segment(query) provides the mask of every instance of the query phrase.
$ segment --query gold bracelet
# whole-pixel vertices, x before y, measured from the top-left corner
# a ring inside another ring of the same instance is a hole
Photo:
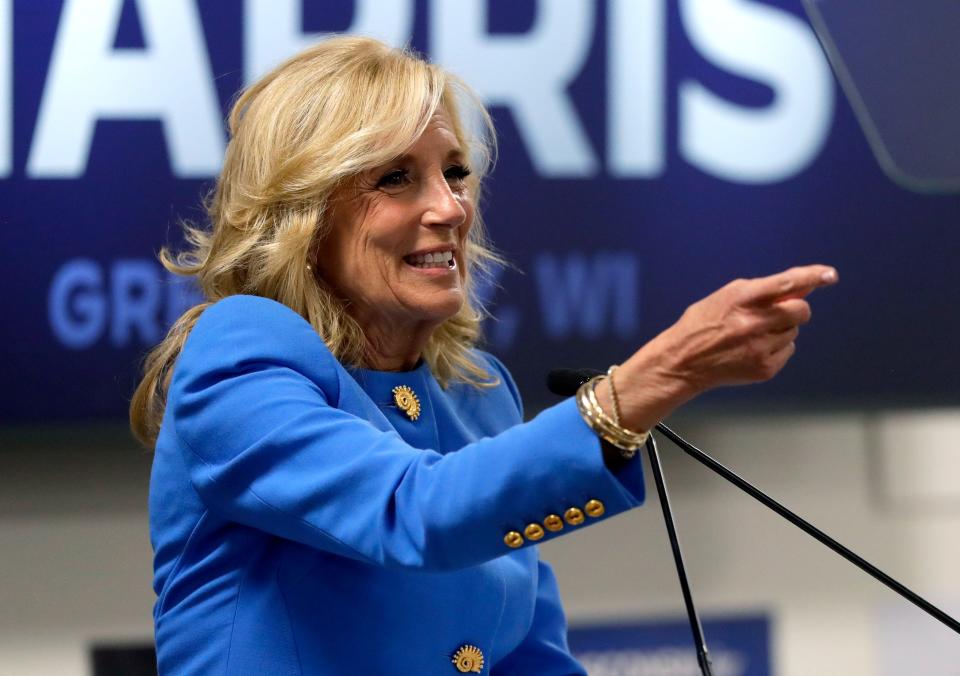
[[[611,395],[613,410],[613,420],[617,425],[621,425],[621,417],[619,400],[615,386],[613,376],[619,365],[611,365],[607,372],[607,378]]]
[[[597,422],[615,439],[609,440],[623,451],[630,451],[626,457],[631,457],[638,447],[644,444],[649,434],[648,432],[634,432],[624,427],[609,417],[604,411],[597,398],[595,389],[602,377],[587,391],[589,402],[596,414]]]
[[[626,458],[631,458],[635,455],[638,448],[644,444],[649,436],[649,432],[635,432],[621,426],[603,411],[596,396],[595,389],[599,381],[608,376],[596,376],[579,387],[576,397],[578,409],[586,423],[603,439],[620,449],[621,455]]]
[[[648,435],[644,433],[635,433],[615,423],[603,410],[596,397],[595,388],[602,376],[600,376],[582,386],[578,400],[579,409],[585,420],[597,434],[610,443],[617,447],[625,458],[632,458],[635,454],[637,449],[645,442]]]

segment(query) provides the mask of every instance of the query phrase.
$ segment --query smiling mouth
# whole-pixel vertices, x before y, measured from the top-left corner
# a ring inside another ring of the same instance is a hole
[[[421,269],[456,269],[456,262],[452,251],[448,250],[424,254],[409,255],[404,257],[404,261],[411,266]]]

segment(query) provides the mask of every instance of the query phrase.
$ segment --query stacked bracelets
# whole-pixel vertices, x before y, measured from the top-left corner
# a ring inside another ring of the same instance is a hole
[[[649,431],[635,432],[621,426],[619,400],[614,384],[613,375],[618,366],[611,366],[606,375],[596,376],[579,387],[576,396],[577,406],[586,423],[604,440],[617,447],[624,458],[631,458],[635,455],[638,448],[644,444],[649,436]],[[601,407],[596,396],[595,389],[598,382],[605,378],[609,381],[611,398],[613,405],[613,418],[607,415]]]

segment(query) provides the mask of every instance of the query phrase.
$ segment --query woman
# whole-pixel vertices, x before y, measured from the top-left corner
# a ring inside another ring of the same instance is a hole
[[[500,361],[475,348],[481,311],[471,294],[474,275],[496,256],[486,247],[476,204],[490,152],[460,123],[463,104],[490,130],[489,118],[466,87],[437,67],[366,38],[333,38],[289,60],[241,95],[230,116],[231,142],[209,209],[212,231],[187,228],[191,249],[173,260],[165,251],[160,255],[169,270],[196,277],[209,301],[185,313],[148,359],[146,373],[131,405],[132,428],[155,452],[150,499],[151,537],[155,552],[156,637],[161,674],[583,674],[566,645],[565,622],[554,577],[533,546],[641,504],[644,483],[635,451],[652,425],[682,403],[713,386],[771,378],[793,353],[797,327],[810,318],[804,295],[837,279],[824,265],[798,268],[764,279],[734,282],[690,308],[676,324],[636,352],[613,373],[524,424],[518,390]]]

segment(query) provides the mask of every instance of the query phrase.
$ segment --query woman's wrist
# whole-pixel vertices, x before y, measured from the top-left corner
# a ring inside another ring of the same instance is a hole
[[[580,386],[575,397],[578,409],[585,422],[604,440],[617,447],[625,458],[632,458],[636,452],[649,438],[649,430],[631,430],[623,426],[620,421],[616,388],[611,375],[617,367],[613,365],[607,375],[596,376]],[[602,406],[596,396],[596,386],[601,383],[607,383],[613,410],[612,416]]]
[[[663,341],[658,337],[643,347],[629,359],[622,363],[616,372],[616,384],[621,422],[623,427],[636,431],[648,431],[678,407],[700,394],[700,388],[671,364],[669,353],[662,347]],[[595,390],[598,402],[605,411],[613,411],[613,402],[609,382],[605,379],[598,383]]]

